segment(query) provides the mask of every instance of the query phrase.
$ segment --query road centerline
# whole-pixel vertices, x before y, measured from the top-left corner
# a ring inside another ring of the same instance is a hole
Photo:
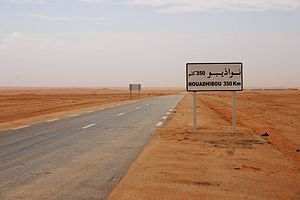
[[[60,119],[58,118],[54,119],[52,119],[47,121],[47,122],[51,122],[58,121]]]
[[[86,129],[94,126],[97,124],[92,124],[82,127],[82,129]]]
[[[117,114],[117,116],[121,116],[125,114],[126,113],[121,113]]]

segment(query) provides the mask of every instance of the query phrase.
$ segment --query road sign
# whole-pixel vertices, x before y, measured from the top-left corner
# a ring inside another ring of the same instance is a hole
[[[129,84],[129,89],[132,90],[141,90],[141,84]]]
[[[238,62],[234,63],[186,63],[186,90],[189,91],[239,91],[243,90],[243,64]]]
[[[196,116],[197,111],[196,106],[196,101],[197,91],[233,91],[232,98],[232,132],[236,134],[236,96],[235,91],[243,91],[243,64],[240,62],[235,62],[233,63],[186,63],[186,90],[189,92],[193,92],[193,132],[195,133],[197,130],[197,120]]]
[[[132,99],[132,91],[136,90],[137,92],[138,90],[138,98],[140,99],[141,85],[142,84],[129,84],[130,95],[130,99]]]

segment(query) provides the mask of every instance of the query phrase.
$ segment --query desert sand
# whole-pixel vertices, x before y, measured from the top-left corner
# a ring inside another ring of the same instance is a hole
[[[150,142],[132,165],[129,170],[110,195],[108,199],[229,199],[276,199],[293,200],[300,199],[300,151],[300,138],[299,134],[300,126],[300,90],[271,90],[269,91],[246,91],[237,93],[237,117],[238,133],[234,134],[231,131],[231,92],[212,92],[200,93],[197,99],[198,107],[198,126],[197,133],[191,133],[192,125],[192,98],[190,94],[185,96],[162,127],[158,130]],[[263,137],[259,135],[266,132],[270,133],[270,137]]]
[[[0,130],[6,130],[11,128],[28,124],[37,123],[44,120],[63,116],[69,114],[91,110],[116,104],[124,103],[136,100],[138,96],[136,92],[133,95],[133,100],[130,100],[129,92],[127,88],[115,88],[111,89],[107,88],[0,88]],[[148,98],[163,95],[173,94],[182,91],[182,89],[170,88],[147,88],[141,92],[141,98]]]

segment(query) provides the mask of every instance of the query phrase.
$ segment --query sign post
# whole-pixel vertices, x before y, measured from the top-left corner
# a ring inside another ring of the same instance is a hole
[[[232,98],[232,129],[233,133],[236,133],[236,91],[243,91],[243,64],[240,62],[232,62],[230,63],[186,63],[186,90],[189,92],[193,92],[193,111],[194,115],[193,126],[193,132],[196,132],[196,92],[203,91],[233,91]]]
[[[234,90],[232,93],[232,133],[234,133],[235,135],[236,131],[236,93]]]
[[[140,99],[141,90],[138,90],[138,98]]]
[[[129,84],[130,96],[130,100],[132,100],[132,92],[134,91],[138,91],[138,99],[140,99],[141,88],[141,84]]]
[[[130,100],[132,100],[132,90],[130,88]]]
[[[196,101],[197,93],[195,92],[193,92],[193,132],[196,133],[197,127],[197,111],[196,107],[197,109]]]

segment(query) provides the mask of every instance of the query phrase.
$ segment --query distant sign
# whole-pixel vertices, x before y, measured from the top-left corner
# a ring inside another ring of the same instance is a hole
[[[141,84],[129,84],[129,90],[141,90]]]
[[[186,90],[189,91],[239,91],[243,90],[243,63],[186,63]]]

